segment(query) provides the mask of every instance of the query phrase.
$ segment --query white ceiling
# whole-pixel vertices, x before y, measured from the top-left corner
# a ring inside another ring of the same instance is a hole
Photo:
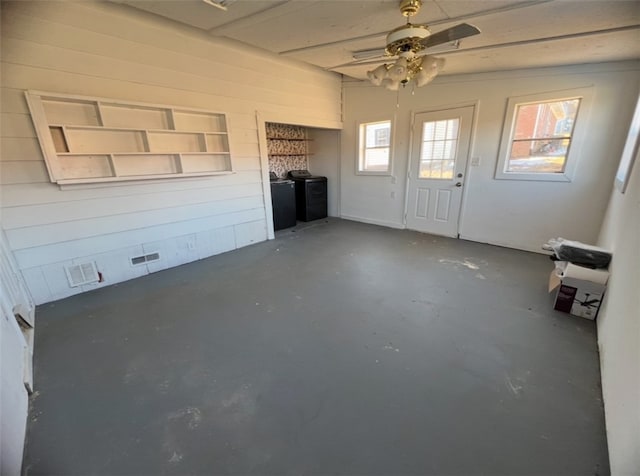
[[[478,27],[482,34],[462,40],[459,50],[436,54],[447,59],[442,75],[570,64],[591,63],[640,58],[640,0],[424,0],[421,10],[411,23],[426,23],[434,33],[462,22],[470,23]],[[342,66],[353,61],[353,51],[384,47],[386,32],[406,22],[398,8],[399,0],[237,0],[224,11],[199,0],[112,0],[204,30],[213,36],[227,37],[357,79],[366,79],[366,71],[376,67],[365,64]]]

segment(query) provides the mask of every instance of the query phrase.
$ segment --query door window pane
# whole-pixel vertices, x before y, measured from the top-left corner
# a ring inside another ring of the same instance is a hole
[[[451,180],[454,175],[455,160],[458,144],[458,137],[460,118],[446,120],[425,122],[423,124],[422,145],[420,159],[419,178]]]

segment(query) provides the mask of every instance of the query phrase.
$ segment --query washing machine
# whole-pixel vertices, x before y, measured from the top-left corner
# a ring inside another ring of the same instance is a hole
[[[327,217],[327,177],[311,175],[308,170],[293,170],[288,172],[288,178],[294,181],[295,185],[296,207],[296,214],[298,220],[307,222]]]

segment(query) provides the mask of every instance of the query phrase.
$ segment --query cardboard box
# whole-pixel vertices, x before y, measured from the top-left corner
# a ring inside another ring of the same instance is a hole
[[[606,289],[606,285],[609,275],[608,271],[590,269],[564,262],[557,262],[556,267],[552,272],[549,279],[549,293],[557,289],[554,305],[554,309],[591,320],[596,318]]]

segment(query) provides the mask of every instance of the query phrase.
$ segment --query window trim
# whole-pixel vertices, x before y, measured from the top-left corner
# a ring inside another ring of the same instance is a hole
[[[640,96],[639,96],[628,131],[623,151],[621,155],[614,182],[614,186],[622,193],[625,193],[631,174],[634,163],[640,150]]]
[[[361,121],[357,121],[355,126],[356,132],[356,150],[355,173],[356,175],[371,176],[393,176],[393,154],[394,132],[394,122],[393,118],[382,118],[384,119]],[[388,122],[390,126],[389,149],[389,155],[387,169],[384,171],[375,171],[365,170],[361,168],[363,160],[363,153],[366,148],[365,145],[363,131],[365,126],[375,124],[384,123]]]
[[[502,180],[514,180],[560,182],[571,182],[574,178],[582,147],[588,128],[588,124],[594,92],[592,87],[583,87],[566,90],[545,92],[528,95],[508,97],[504,122],[495,173],[495,179]],[[518,106],[527,104],[565,100],[580,99],[580,103],[576,116],[571,137],[571,143],[566,158],[564,171],[559,173],[539,173],[507,172],[506,168],[514,137],[516,114]]]

